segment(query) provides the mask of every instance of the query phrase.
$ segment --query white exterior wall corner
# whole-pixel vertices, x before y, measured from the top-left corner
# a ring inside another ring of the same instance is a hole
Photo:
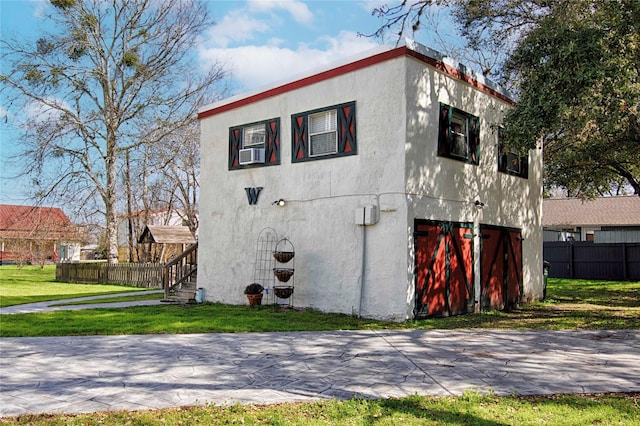
[[[481,126],[482,155],[479,167],[436,157],[438,101],[446,102],[487,120],[498,120],[504,112],[504,102],[442,74],[421,62],[406,56],[398,57],[201,118],[201,182],[199,246],[199,286],[205,288],[206,300],[245,305],[244,287],[253,281],[258,234],[266,227],[274,228],[280,237],[288,237],[296,248],[293,306],[399,321],[412,317],[414,289],[413,226],[415,218],[468,221],[523,228],[524,286],[527,297],[542,294],[540,155],[531,159],[529,181],[497,173],[489,126]],[[357,155],[298,163],[291,162],[291,114],[356,101]],[[280,165],[228,171],[228,133],[230,127],[276,118],[280,118]],[[379,223],[364,227],[355,224],[354,210],[369,205],[379,207]],[[245,187],[263,187],[256,205],[248,205]],[[488,206],[480,212],[471,205],[476,198]],[[279,199],[287,200],[284,207],[274,206],[272,202]]]
[[[540,300],[543,288],[542,259],[542,150],[531,150],[529,154],[529,178],[525,179],[498,172],[497,167],[498,142],[495,127],[501,123],[510,103],[448,75],[417,60],[409,59],[407,78],[407,97],[406,190],[409,201],[407,221],[413,233],[414,219],[471,223],[474,227],[474,275],[477,300],[480,286],[480,253],[481,239],[479,231],[480,224],[522,229],[523,282],[523,301]],[[437,156],[437,145],[440,101],[480,118],[480,159],[478,166]],[[485,204],[480,210],[474,204],[476,200]],[[412,258],[413,247],[408,252]]]
[[[242,289],[253,280],[258,234],[266,227],[274,228],[280,237],[288,237],[296,248],[293,305],[349,314],[360,312],[362,316],[401,321],[406,316],[407,294],[406,272],[403,260],[396,255],[406,253],[405,241],[398,245],[397,235],[406,235],[406,205],[376,195],[382,193],[402,193],[404,189],[404,79],[404,59],[400,57],[211,116],[201,119],[201,221],[199,241],[199,286],[205,288],[206,300],[237,304],[247,303]],[[291,162],[291,114],[356,101],[357,155],[298,163]],[[228,171],[228,133],[230,127],[259,121],[280,116],[280,165]],[[354,212],[356,208],[379,204],[382,211],[378,224],[364,228],[355,224]],[[256,205],[248,205],[245,187],[263,187]],[[360,298],[363,256],[365,261],[362,303]],[[286,207],[271,204],[278,199],[286,199]]]

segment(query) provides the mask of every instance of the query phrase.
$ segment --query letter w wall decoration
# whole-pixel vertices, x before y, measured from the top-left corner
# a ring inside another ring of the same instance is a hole
[[[263,188],[264,187],[246,187],[248,188],[244,188],[248,199],[249,205],[253,205],[257,204],[258,198],[260,193]]]

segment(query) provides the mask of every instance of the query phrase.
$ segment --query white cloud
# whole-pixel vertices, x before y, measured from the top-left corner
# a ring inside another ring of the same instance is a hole
[[[213,26],[208,32],[209,40],[217,46],[226,47],[231,43],[235,43],[248,41],[254,39],[256,33],[263,33],[270,29],[266,22],[253,18],[245,11],[241,9],[231,11],[223,17],[222,21]]]
[[[31,121],[31,120],[38,123],[44,123],[49,122],[54,123],[58,121],[62,110],[66,110],[71,111],[69,104],[62,100],[54,98],[46,98],[45,100],[49,105],[40,102],[32,101],[26,104],[23,110],[23,113],[26,120]]]
[[[363,38],[352,32],[343,32],[336,37],[323,37],[320,41],[323,48],[311,48],[306,44],[300,44],[294,49],[281,47],[276,44],[262,45],[249,45],[230,48],[203,48],[200,53],[202,60],[208,62],[223,61],[227,63],[234,79],[239,83],[243,90],[249,90],[287,79],[329,65],[342,58],[348,57],[373,48],[379,45],[375,41],[368,38]]]
[[[253,11],[266,12],[270,12],[274,10],[284,10],[289,13],[296,22],[303,24],[310,23],[313,19],[313,14],[309,9],[305,3],[297,0],[249,0],[248,2],[249,8]]]
[[[379,40],[358,36],[355,31],[340,31],[340,24],[349,27],[358,26],[351,20],[332,16],[336,11],[352,10],[342,4],[328,4],[324,2],[304,3],[298,0],[248,0],[226,11],[224,16],[208,33],[208,40],[201,44],[199,52],[202,65],[206,68],[212,63],[223,64],[231,74],[232,80],[231,84],[241,91],[252,90],[318,70],[346,57],[352,56],[377,46]],[[361,11],[364,6],[361,2],[356,9]]]
[[[34,17],[37,18],[44,18],[49,7],[51,6],[49,1],[47,0],[31,0],[31,4],[32,2],[34,6]]]
[[[220,47],[228,47],[234,44],[239,44],[253,40],[263,34],[274,30],[289,19],[283,18],[279,12],[283,10],[289,14],[297,24],[309,24],[313,19],[313,15],[305,3],[294,0],[249,0],[243,7],[232,9],[207,32],[210,42]]]

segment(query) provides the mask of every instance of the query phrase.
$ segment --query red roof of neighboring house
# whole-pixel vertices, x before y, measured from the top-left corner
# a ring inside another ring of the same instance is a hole
[[[640,226],[640,197],[636,195],[627,196],[602,197],[591,200],[583,200],[576,198],[567,198],[547,199],[543,200],[543,226],[547,227],[567,225],[578,226]]]
[[[0,238],[27,239],[51,239],[72,241],[79,240],[76,228],[60,208],[11,205],[0,204]]]

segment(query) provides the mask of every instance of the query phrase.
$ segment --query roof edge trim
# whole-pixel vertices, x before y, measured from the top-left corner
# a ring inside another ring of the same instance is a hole
[[[513,105],[515,102],[507,91],[477,75],[463,65],[454,63],[436,51],[411,40],[407,40],[402,45],[379,52],[379,49],[375,49],[378,53],[321,71],[265,90],[232,97],[203,107],[199,110],[197,118],[202,119],[291,91],[383,62],[403,56],[411,57],[429,65],[437,70]]]

